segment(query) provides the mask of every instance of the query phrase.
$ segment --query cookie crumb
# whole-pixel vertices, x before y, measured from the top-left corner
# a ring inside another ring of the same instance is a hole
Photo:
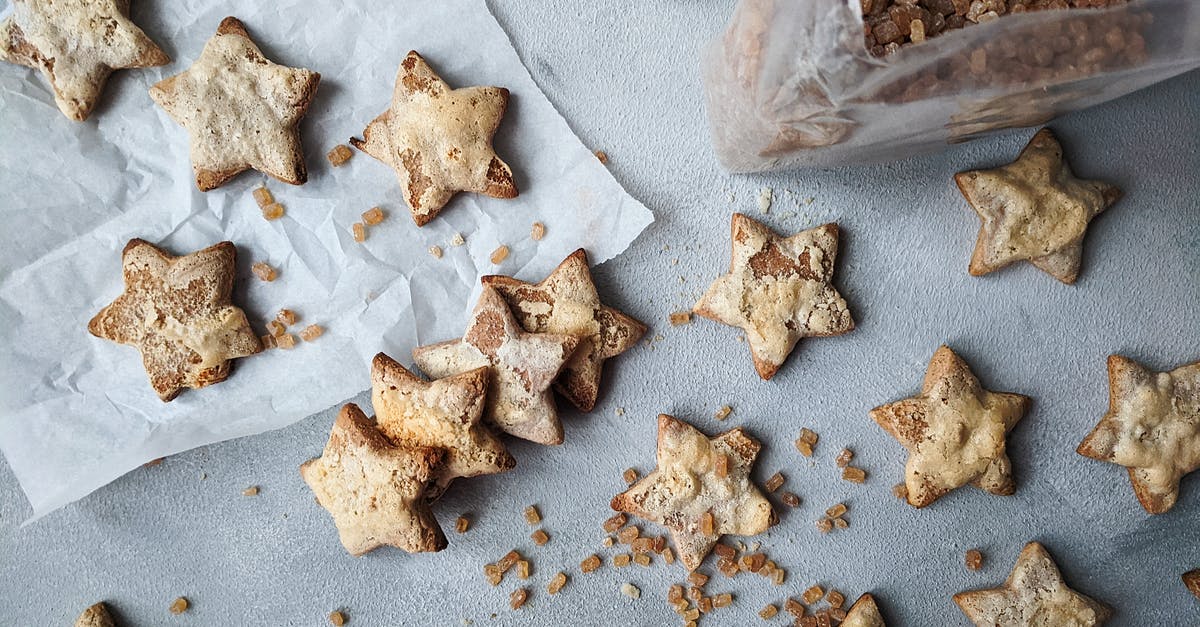
[[[978,549],[971,549],[966,552],[965,557],[965,564],[968,569],[972,571],[979,571],[983,564],[983,555]]]
[[[778,471],[768,479],[764,485],[764,487],[768,493],[774,493],[784,484],[785,480],[784,476]]]
[[[271,266],[264,262],[256,262],[251,267],[252,272],[254,273],[256,277],[265,282],[273,282],[277,277],[277,271]]]
[[[346,616],[342,612],[338,611],[333,611],[328,615],[328,619],[330,624],[336,627],[341,627],[346,624],[347,620]]]
[[[541,529],[539,529],[534,532],[530,536],[536,545],[541,546],[547,544],[550,539],[548,533]]]
[[[765,187],[760,189],[758,196],[758,207],[761,214],[769,214],[773,200],[773,188]]]
[[[622,584],[620,589],[622,594],[636,600],[640,598],[640,589],[630,583],[627,582]]]
[[[778,607],[772,604],[769,604],[759,611],[758,615],[764,620],[768,620],[772,618],[778,614]]]
[[[908,491],[906,485],[903,483],[897,483],[892,488],[892,494],[899,499],[906,500],[908,495]]]
[[[455,232],[451,238],[450,242],[452,246],[461,246],[465,244],[465,239],[463,235],[459,232]]]
[[[528,590],[524,588],[514,590],[510,595],[510,607],[514,610],[520,609],[526,602],[528,598]]]
[[[623,407],[619,407],[615,409],[615,414],[618,416],[624,416],[626,412],[625,408]]]
[[[825,595],[824,590],[819,585],[815,585],[805,590],[802,594],[802,599],[805,604],[811,605],[821,600]]]
[[[594,154],[599,161],[603,164],[608,164],[608,156],[606,152],[602,150],[595,150]]]
[[[619,513],[605,520],[601,527],[608,533],[612,533],[615,532],[626,524],[627,520],[627,516],[623,513]]]
[[[459,516],[456,520],[455,524],[455,528],[457,533],[464,533],[469,530],[470,524],[470,520],[465,516]]]
[[[276,338],[276,343],[278,348],[286,350],[294,348],[296,341],[294,336],[288,333],[284,333]]]
[[[545,225],[540,222],[534,222],[531,227],[530,238],[535,241],[539,241],[543,239],[545,235],[546,229]]]
[[[270,190],[264,186],[261,186],[253,190],[252,195],[260,209],[265,208],[273,203],[274,203],[274,197]]]
[[[580,568],[583,573],[590,573],[598,569],[602,564],[601,558],[597,555],[593,554],[580,563]]]
[[[313,341],[320,337],[324,333],[324,329],[320,326],[315,324],[310,324],[300,331],[299,335],[304,341],[309,342]]]
[[[442,248],[436,245],[432,245],[428,250],[429,254],[436,259],[442,258],[443,254]]]
[[[853,458],[853,451],[845,447],[834,460],[839,468],[846,468]]]
[[[847,481],[858,484],[865,483],[867,476],[866,472],[858,467],[848,466],[843,469],[842,478]]]
[[[170,612],[177,615],[189,610],[190,602],[186,597],[181,596],[176,599],[170,604],[169,609]]]
[[[366,237],[366,230],[364,224],[355,221],[352,226],[352,233],[354,241],[361,243],[365,241]]]
[[[510,251],[508,245],[501,245],[492,252],[490,260],[493,265],[500,265],[509,255]]]
[[[353,152],[345,145],[339,144],[329,151],[326,156],[328,160],[333,167],[339,167],[343,165],[352,158]]]
[[[793,492],[789,491],[785,491],[780,497],[782,502],[789,507],[794,508],[799,507],[801,503],[800,497]]]
[[[724,405],[714,414],[714,418],[719,421],[724,420],[730,415],[733,409],[730,405]]]
[[[283,205],[277,202],[273,202],[261,208],[262,210],[262,214],[265,220],[272,221],[281,218],[285,212]]]
[[[382,223],[386,216],[382,209],[380,207],[376,206],[361,214],[363,222],[368,226],[374,226]]]
[[[679,326],[691,323],[692,321],[692,316],[691,312],[685,311],[677,311],[669,315],[669,321],[672,326]]]
[[[162,464],[166,457],[161,457],[147,462],[143,464],[143,467],[146,468],[154,467]]]
[[[256,486],[250,486],[246,488],[242,491],[242,495],[248,497],[253,496],[257,496],[259,493],[259,487],[255,485]]]
[[[539,511],[535,505],[530,505],[524,509],[524,518],[529,525],[535,525],[540,523],[542,519]]]

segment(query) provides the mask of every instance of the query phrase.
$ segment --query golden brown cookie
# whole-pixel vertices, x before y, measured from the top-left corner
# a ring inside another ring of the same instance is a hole
[[[1032,139],[1015,162],[995,169],[963,172],[955,175],[956,184],[982,221],[969,271],[978,277],[1024,259],[1064,283],[1073,284],[1079,275],[1083,240],[1091,220],[1118,200],[1122,194],[1119,189],[1106,183],[1075,178],[1065,160],[1061,145],[1049,129],[1042,129]]]
[[[530,284],[505,276],[486,276],[481,279],[483,285],[493,287],[505,298],[513,313],[527,331],[534,333],[548,333],[573,336],[580,339],[579,346],[556,383],[556,388],[582,412],[591,411],[596,404],[604,362],[634,346],[646,331],[645,325],[615,309],[602,305],[591,277],[586,251],[579,249],[566,258],[549,276],[539,283]]]
[[[748,536],[760,534],[776,522],[776,518],[770,503],[750,479],[750,471],[762,445],[738,428],[710,438],[687,423],[665,414],[658,419],[657,468],[625,492],[614,497],[610,505],[614,510],[633,514],[669,528],[681,561],[689,571],[697,568],[723,535],[728,534]]]
[[[731,221],[732,255],[729,272],[716,279],[692,309],[696,314],[744,330],[756,370],[765,381],[773,377],[801,338],[839,335],[854,329],[854,323],[845,301],[831,283],[838,246],[838,226],[830,223],[783,239],[762,224],[742,214],[734,214]]]
[[[983,388],[966,363],[947,347],[941,346],[931,360],[919,395],[872,409],[869,416],[910,451],[905,473],[908,503],[918,508],[927,506],[945,494],[968,483],[996,495],[1012,495],[1015,490],[1010,461],[1006,453],[1006,436],[1028,410],[1030,398],[1019,394],[991,392]]]
[[[542,333],[525,333],[496,289],[484,286],[463,338],[417,348],[413,352],[414,361],[429,377],[441,378],[483,367],[489,368],[490,378],[484,419],[505,433],[542,444],[554,445],[562,443],[563,433],[550,387],[580,342],[573,336]]]
[[[455,478],[497,473],[509,470],[516,464],[496,434],[481,422],[486,398],[489,368],[483,367],[448,377],[426,382],[383,353],[375,355],[372,365],[372,400],[379,429],[398,446],[439,448],[445,451],[444,462],[434,473],[429,496],[438,497]]]
[[[104,602],[98,602],[85,610],[77,619],[75,623],[75,627],[116,627],[116,624]]]
[[[1095,627],[1103,624],[1111,615],[1111,610],[1102,604],[1067,587],[1056,564],[1043,546],[1036,542],[1030,542],[1023,549],[1003,588],[964,592],[954,595],[954,601],[973,623],[980,627]]]
[[[341,410],[334,424],[322,456],[301,464],[300,473],[315,495],[319,504],[331,514],[343,545],[350,554],[358,556],[384,545],[396,547],[411,553],[441,551],[448,543],[428,505],[425,492],[427,483],[432,479],[444,456],[443,451],[426,447],[398,446],[389,441],[355,404],[347,404]]]
[[[841,622],[841,627],[887,627],[873,596],[868,593],[859,597],[849,610],[845,619]]]
[[[1110,394],[1108,412],[1076,449],[1081,455],[1126,467],[1137,498],[1147,512],[1154,514],[1166,513],[1174,506],[1179,494],[1179,483],[1183,476],[1200,468],[1200,361],[1163,373],[1154,372],[1125,357],[1113,355],[1108,358]]]
[[[12,14],[0,23],[0,59],[40,70],[50,83],[60,112],[72,120],[83,121],[90,115],[110,74],[117,69],[161,66],[169,62],[168,56],[138,27],[129,20],[129,0],[14,0]]]
[[[187,71],[159,82],[150,89],[150,95],[174,120],[188,131],[191,143],[191,158],[197,186],[202,192],[215,189],[246,169],[254,169],[287,183],[299,185],[308,181],[298,127],[307,110],[319,83],[320,75],[310,70],[279,65],[266,59],[239,20],[228,16],[220,24],[215,35],[207,42],[200,56]]]
[[[171,401],[186,387],[199,388],[225,380],[229,374],[230,360],[261,352],[262,346],[242,310],[231,303],[231,294],[235,271],[236,247],[228,241],[176,258],[144,240],[134,239],[127,244],[122,254],[125,291],[88,323],[88,330],[94,336],[138,347],[153,387],[163,401]]]
[[[1200,600],[1200,569],[1195,569],[1183,574],[1182,579],[1186,587],[1190,591]]]
[[[491,142],[507,107],[509,91],[501,87],[472,87],[451,89],[416,51],[410,51],[400,65],[390,107],[367,126],[363,133],[364,139],[350,138],[352,145],[393,168],[397,174],[415,223],[422,226],[434,219],[455,193],[462,191],[481,193],[498,198],[512,198],[519,195],[510,169],[495,153]]]

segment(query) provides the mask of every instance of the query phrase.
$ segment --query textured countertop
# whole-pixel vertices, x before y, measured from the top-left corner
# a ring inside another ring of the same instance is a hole
[[[590,416],[565,410],[566,444],[551,449],[509,439],[518,467],[510,474],[459,481],[434,508],[452,543],[442,554],[412,556],[389,548],[356,559],[343,552],[328,514],[315,504],[296,467],[322,450],[336,409],[325,410],[287,429],[195,450],[133,473],[26,528],[27,505],[7,467],[0,463],[0,624],[66,625],[95,600],[107,599],[129,625],[323,625],[330,610],[342,609],[355,625],[579,624],[661,625],[679,623],[663,597],[686,573],[677,565],[613,569],[600,526],[625,468],[653,469],[656,414],[673,413],[710,432],[741,425],[766,445],[755,472],[760,481],[780,469],[804,502],[757,542],[789,573],[785,586],[773,587],[760,577],[715,578],[707,592],[734,592],[735,604],[704,619],[705,625],[758,625],[757,610],[817,583],[853,597],[873,591],[893,625],[967,625],[950,595],[1002,583],[1024,543],[1037,538],[1049,548],[1072,586],[1117,608],[1113,626],[1200,624],[1200,602],[1185,590],[1178,575],[1200,564],[1200,477],[1185,478],[1179,504],[1170,514],[1149,518],[1138,505],[1122,469],[1078,456],[1073,449],[1107,409],[1106,355],[1120,352],[1160,371],[1200,358],[1200,73],[1195,72],[1053,123],[1078,174],[1119,184],[1127,196],[1094,222],[1087,239],[1082,278],[1066,287],[1025,263],[980,279],[965,272],[979,224],[949,179],[955,171],[1009,162],[1032,133],[1024,130],[884,166],[734,177],[721,172],[710,149],[699,81],[699,52],[719,30],[732,3],[644,2],[541,3],[515,0],[491,4],[532,74],[587,145],[607,151],[615,175],[658,219],[626,253],[594,271],[604,301],[652,325],[651,341],[608,363],[601,402]],[[845,337],[804,340],[773,381],[759,381],[738,331],[703,320],[673,329],[666,316],[689,305],[728,262],[728,220],[734,210],[752,213],[782,232],[837,220],[844,234],[835,282],[849,302],[859,327]],[[1008,440],[1019,490],[1007,499],[965,487],[920,512],[892,497],[907,454],[866,416],[870,407],[917,392],[928,359],[942,342],[955,348],[989,389],[1029,394],[1035,404]],[[514,547],[531,558],[532,580],[488,587],[480,568]],[[870,477],[861,487],[839,480],[832,457],[847,445]],[[850,528],[822,537],[812,524],[828,506],[847,502]],[[535,547],[520,511],[530,503],[539,505],[551,543]],[[821,434],[817,457],[805,460],[790,445],[803,425]],[[507,609],[508,594],[520,584],[533,590],[528,605],[517,613]],[[980,547],[988,561],[979,573],[963,568],[963,552]],[[544,586],[558,569],[572,576],[562,593],[550,598]],[[604,569],[580,575],[578,563],[594,551],[605,557]],[[775,199],[770,215],[758,215],[758,189],[772,187]],[[193,602],[189,613],[172,617],[166,607],[181,594]],[[465,512],[475,521],[468,534],[453,534],[454,519]],[[623,581],[641,587],[640,601],[619,594]],[[723,424],[711,417],[725,403],[735,410]],[[249,485],[262,486],[255,498],[240,495]]]

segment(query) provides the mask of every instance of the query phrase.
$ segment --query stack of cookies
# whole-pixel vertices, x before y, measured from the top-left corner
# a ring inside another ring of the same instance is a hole
[[[428,382],[382,352],[373,359],[371,378],[374,422],[352,403],[344,406],[336,420],[323,455],[302,465],[301,474],[316,495],[318,502],[332,514],[345,549],[356,556],[387,544],[413,553],[445,549],[446,539],[429,509],[429,503],[444,493],[454,479],[503,472],[516,466],[498,435],[502,433],[550,446],[563,442],[563,431],[551,389],[552,385],[580,411],[591,411],[598,399],[603,363],[633,346],[647,330],[643,324],[601,303],[592,280],[584,250],[574,252],[544,281],[533,285],[505,276],[483,277],[483,290],[462,338],[417,348],[412,353],[417,366],[435,379]]]

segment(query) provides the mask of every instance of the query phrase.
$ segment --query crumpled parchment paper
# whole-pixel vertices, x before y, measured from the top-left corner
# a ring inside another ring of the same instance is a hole
[[[173,59],[167,67],[115,72],[91,121],[74,124],[59,114],[41,72],[0,64],[0,447],[30,501],[34,519],[75,500],[150,460],[213,442],[279,428],[347,399],[368,387],[368,360],[381,350],[407,363],[413,346],[459,336],[481,274],[502,273],[537,281],[575,248],[585,247],[596,264],[622,252],[654,218],[619,186],[536,86],[483,0],[375,3],[364,0],[330,3],[289,0],[265,4],[188,0],[180,2],[134,2],[132,17]],[[137,349],[92,337],[85,328],[90,317],[122,291],[120,251],[130,238],[142,237],[180,255],[228,238],[239,247],[235,297],[260,332],[279,308],[297,311],[298,327],[319,323],[327,332],[316,341],[235,361],[229,380],[162,403],[150,388]],[[150,100],[146,90],[155,82],[189,67],[226,14],[240,18],[270,60],[321,72],[321,84],[301,129],[311,180],[298,188],[249,172],[211,193],[194,188],[186,133]],[[411,221],[393,171],[360,152],[342,168],[331,168],[323,154],[355,135],[388,106],[398,64],[410,48],[420,51],[451,86],[498,85],[511,90],[510,104],[494,144],[513,170],[521,196],[508,201],[460,193],[434,222],[419,230]],[[287,209],[284,219],[265,222],[249,192],[264,182]],[[361,244],[352,241],[351,224],[374,205],[389,215]],[[266,261],[280,271],[274,283],[260,282],[249,271],[254,261]],[[503,243],[513,251],[498,267],[490,263],[491,252]],[[537,243],[528,237],[533,221],[544,222],[547,236]],[[461,247],[449,243],[456,231],[467,239]],[[436,260],[427,251],[436,244],[446,253]]]

